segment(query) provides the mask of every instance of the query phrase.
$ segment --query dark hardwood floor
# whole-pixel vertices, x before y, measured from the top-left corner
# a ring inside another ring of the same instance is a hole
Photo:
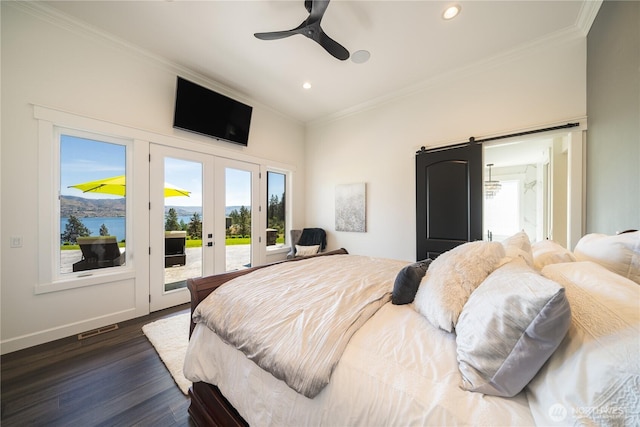
[[[1,356],[1,412],[0,423],[3,427],[16,426],[193,426],[188,414],[189,398],[182,393],[141,329],[146,323],[181,312],[189,311],[188,304],[153,313],[144,317],[120,323],[117,330],[81,340],[74,336]]]

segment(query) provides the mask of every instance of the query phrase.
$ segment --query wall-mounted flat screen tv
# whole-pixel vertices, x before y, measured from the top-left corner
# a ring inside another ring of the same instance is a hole
[[[177,76],[177,82],[175,109],[173,127],[197,133],[238,144],[247,146],[252,112],[252,107]]]

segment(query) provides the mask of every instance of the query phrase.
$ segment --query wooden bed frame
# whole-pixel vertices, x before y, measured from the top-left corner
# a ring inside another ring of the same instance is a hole
[[[199,426],[248,426],[247,423],[227,400],[216,386],[203,382],[195,382],[189,390],[191,401],[188,411],[195,424]],[[232,279],[249,273],[258,269],[285,262],[295,262],[309,257],[300,257],[274,263],[257,266],[251,268],[204,277],[187,280],[187,286],[191,295],[191,313],[193,313],[198,304],[208,295],[223,284]],[[310,257],[348,254],[347,249],[340,249],[319,254]],[[193,331],[195,324],[191,321],[189,336]]]

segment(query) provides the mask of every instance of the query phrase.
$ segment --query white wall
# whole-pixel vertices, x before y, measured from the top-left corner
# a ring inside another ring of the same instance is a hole
[[[124,282],[108,285],[100,285],[36,295],[33,290],[38,282],[38,179],[38,124],[34,117],[33,103],[163,136],[174,136],[213,154],[224,152],[230,155],[243,155],[262,160],[263,164],[285,164],[294,167],[296,184],[293,191],[294,216],[304,218],[304,177],[301,173],[304,161],[304,126],[227,89],[226,94],[253,105],[254,109],[248,149],[175,130],[172,126],[176,74],[198,78],[172,66],[56,19],[50,19],[28,5],[17,5],[2,1],[1,19],[2,135],[1,168],[2,219],[1,230],[1,335],[2,353],[91,329],[104,320],[122,319],[132,315],[133,294],[149,284]],[[22,248],[10,248],[10,236],[22,236]]]
[[[416,257],[415,226],[415,152],[422,146],[435,146],[466,141],[471,136],[480,137],[583,117],[586,113],[586,39],[578,35],[565,35],[560,38],[500,57],[435,80],[414,92],[376,107],[351,115],[313,124],[307,128],[306,175],[308,196],[306,210],[306,226],[324,227],[328,232],[329,248],[344,247],[351,253],[410,260]],[[334,222],[334,193],[336,184],[367,182],[367,233],[336,232]]]

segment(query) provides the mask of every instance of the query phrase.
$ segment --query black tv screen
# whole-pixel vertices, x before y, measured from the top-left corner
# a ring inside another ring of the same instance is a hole
[[[247,146],[252,111],[252,107],[179,77],[177,82],[174,118],[173,127],[242,145]]]

